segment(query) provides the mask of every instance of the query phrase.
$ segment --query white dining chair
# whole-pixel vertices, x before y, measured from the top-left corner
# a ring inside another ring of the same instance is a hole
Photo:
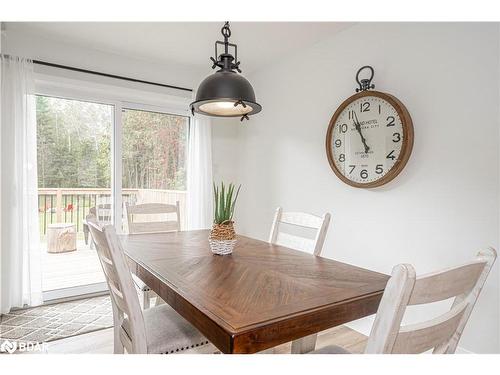
[[[89,244],[89,236],[88,236],[90,232],[87,221],[89,220],[87,219],[95,217],[100,225],[112,224],[112,205],[109,203],[99,203],[89,209],[89,213],[83,221],[83,226],[84,238],[85,244],[89,246],[92,250],[94,248],[94,244],[92,239]]]
[[[150,233],[180,231],[180,204],[178,200],[175,205],[160,203],[148,203],[131,205],[127,202],[125,205],[129,234]],[[156,298],[156,306],[162,303],[161,299],[140,279],[135,275],[133,275],[133,280],[141,296],[143,308],[148,309],[151,305],[152,298]],[[175,220],[166,220],[163,217],[163,221],[145,221],[143,218],[145,217],[150,220],[153,214],[153,218],[160,216],[168,215],[169,214],[175,214]],[[143,220],[136,221],[138,218]]]
[[[401,264],[394,267],[380,303],[367,343],[365,354],[413,354],[426,352],[432,349],[434,354],[454,354],[464,329],[497,255],[495,249],[489,248],[479,252],[474,260],[463,265],[417,277],[414,268],[407,264]],[[401,325],[407,306],[428,304],[454,298],[451,309],[443,314],[416,324]],[[338,346],[331,345],[312,352],[312,354],[346,354],[350,352]]]
[[[112,223],[112,219],[113,213],[112,204],[108,203],[100,203],[95,205],[95,212],[97,219],[99,223],[111,224]],[[92,213],[92,209],[91,208],[90,213]]]
[[[330,213],[326,213],[321,217],[307,213],[297,212],[283,212],[283,208],[277,207],[269,238],[269,243],[280,245],[313,254],[320,257],[329,225],[331,216]],[[312,229],[316,231],[314,239],[283,232],[281,228],[283,224],[301,228]]]
[[[181,222],[180,215],[180,204],[178,200],[175,205],[171,204],[157,203],[147,203],[131,205],[127,202],[125,205],[128,225],[128,230],[129,234],[146,233],[167,232],[172,231],[179,231]],[[154,221],[150,220],[152,216],[156,218],[161,215],[167,215],[169,214],[175,214],[175,220],[166,220],[163,216],[162,220]],[[144,217],[149,220],[143,219]]]
[[[269,243],[279,245],[309,253],[316,256],[320,256],[323,248],[331,217],[330,213],[325,213],[322,217],[302,212],[283,212],[283,208],[279,207],[276,210],[269,238]],[[314,348],[318,334],[313,334],[292,342],[291,353],[296,354],[302,353],[309,348]],[[283,225],[293,227],[296,229],[315,230],[314,238],[309,238],[302,236],[287,233],[281,230]]]
[[[201,346],[209,345],[209,341],[194,327],[169,306],[165,304],[141,311],[139,301],[121,245],[113,226],[109,225],[102,228],[94,221],[90,220],[89,225],[92,236],[96,244],[98,256],[104,272],[110,293],[113,311],[114,329],[114,354],[123,354],[125,349],[128,353],[134,353],[144,354],[148,353],[165,354],[190,351]]]

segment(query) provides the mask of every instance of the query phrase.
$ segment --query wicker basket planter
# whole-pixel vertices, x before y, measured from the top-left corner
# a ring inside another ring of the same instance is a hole
[[[210,247],[212,252],[217,255],[227,255],[231,254],[237,242],[233,224],[232,220],[231,222],[228,222],[220,224],[214,224],[210,233],[209,240]]]

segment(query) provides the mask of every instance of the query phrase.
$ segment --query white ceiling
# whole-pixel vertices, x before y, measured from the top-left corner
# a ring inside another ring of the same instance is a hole
[[[223,39],[220,32],[223,22],[194,22],[190,23],[158,22],[141,23],[125,22],[35,22],[12,23],[5,24],[6,30],[17,31],[86,48],[117,54],[156,63],[168,62],[182,64],[197,68],[211,67],[209,57],[214,55],[214,41]],[[269,22],[265,23],[253,22],[233,22],[231,26],[232,36],[229,41],[238,45],[238,56],[241,61],[241,68],[246,73],[262,68],[267,63],[302,49],[353,25],[349,23],[327,22]]]

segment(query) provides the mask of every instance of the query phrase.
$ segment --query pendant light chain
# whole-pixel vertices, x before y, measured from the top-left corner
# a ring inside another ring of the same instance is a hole
[[[231,35],[231,31],[229,25],[229,21],[226,21],[224,25],[221,30],[221,32],[224,38],[225,50],[225,54],[228,54],[228,40]]]
[[[210,58],[213,63],[212,68],[214,70],[217,66],[223,70],[236,70],[240,73],[242,72],[239,67],[240,63],[237,59],[237,45],[235,44],[229,43],[229,39],[231,36],[231,32],[229,24],[229,21],[226,21],[224,25],[221,29],[221,33],[224,38],[224,42],[216,41],[215,46],[215,56]],[[224,46],[224,53],[220,55],[218,54],[217,47],[219,44]],[[229,52],[229,47],[234,47],[235,53],[234,58]]]

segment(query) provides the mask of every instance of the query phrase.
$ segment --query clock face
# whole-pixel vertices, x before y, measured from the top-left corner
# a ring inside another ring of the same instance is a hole
[[[341,105],[332,118],[327,137],[327,154],[333,170],[344,182],[356,187],[372,187],[379,186],[391,180],[401,171],[409,156],[413,140],[413,128],[411,124],[411,119],[408,112],[401,102],[390,95],[374,91],[364,91],[349,98]]]

